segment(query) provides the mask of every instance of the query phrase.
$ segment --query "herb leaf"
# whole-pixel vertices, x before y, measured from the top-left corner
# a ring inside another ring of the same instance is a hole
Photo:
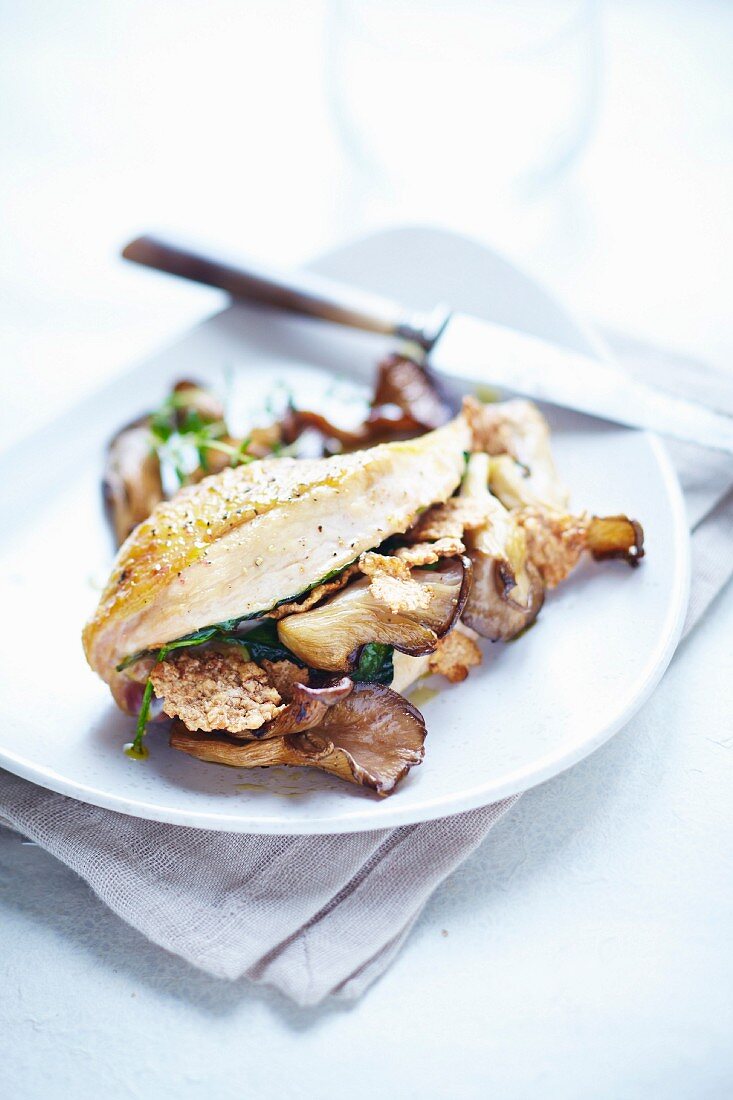
[[[180,487],[199,468],[205,472],[209,471],[209,453],[213,451],[226,454],[232,466],[251,463],[255,458],[247,452],[250,438],[232,442],[225,419],[208,416],[192,405],[192,394],[187,391],[173,391],[150,417],[149,426],[151,445],[157,455],[163,472],[169,469]]]
[[[393,647],[387,644],[375,643],[368,643],[362,648],[356,669],[348,675],[356,682],[391,684],[394,676],[393,659]]]
[[[168,643],[158,652],[156,663],[164,659],[168,652],[175,649],[199,645],[209,641],[216,637],[220,632],[220,626],[211,626],[194,632],[179,639]],[[137,661],[144,657],[153,655],[156,650],[142,650],[127,657],[116,666],[116,671],[120,672],[125,670]]]
[[[213,639],[241,646],[255,662],[265,659],[274,661],[288,660],[304,668],[303,662],[280,642],[275,621],[267,620],[245,634],[236,634],[217,627],[206,628],[160,648],[156,656],[155,665],[165,660],[171,650],[202,644]],[[369,643],[362,647],[357,667],[348,675],[356,682],[391,684],[394,675],[393,660],[393,647],[379,643]],[[135,759],[145,759],[149,753],[144,743],[153,695],[153,680],[148,676],[137,720],[135,739],[124,747],[125,754]],[[125,667],[141,655],[135,655],[120,667]]]
[[[305,667],[303,662],[280,641],[277,631],[277,626],[275,620],[265,620],[260,624],[244,634],[236,634],[221,630],[216,638],[226,643],[238,645],[247,651],[251,659],[258,662],[264,659],[272,661],[278,661],[287,660],[301,667]]]
[[[143,742],[146,733],[153,693],[153,686],[152,679],[148,676],[143,695],[140,710],[138,714],[135,739],[124,747],[125,754],[135,759],[146,759],[149,753]],[[165,659],[170,647],[165,645],[159,650],[156,660],[156,665]]]

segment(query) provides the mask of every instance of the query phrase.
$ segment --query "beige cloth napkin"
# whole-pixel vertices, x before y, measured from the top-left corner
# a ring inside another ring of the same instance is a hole
[[[267,837],[211,832],[136,819],[55,794],[0,771],[0,818],[72,867],[116,913],[156,943],[215,976],[272,984],[301,1005],[313,1005],[329,995],[356,999],[390,964],[432,892],[483,840],[516,799],[433,822],[359,834],[306,837]],[[685,632],[689,631],[733,573],[733,458],[680,444],[670,444],[687,503],[693,543],[693,584]],[[610,338],[623,362],[639,375],[733,413],[733,378],[618,337]]]

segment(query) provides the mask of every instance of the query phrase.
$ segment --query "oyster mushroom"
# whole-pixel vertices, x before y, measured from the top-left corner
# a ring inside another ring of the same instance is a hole
[[[540,573],[528,557],[525,532],[512,515],[488,489],[489,461],[487,454],[471,454],[460,495],[480,503],[485,510],[486,524],[464,535],[473,568],[473,581],[462,619],[481,635],[493,641],[512,639],[536,619],[544,600],[544,587]]]
[[[418,362],[403,355],[391,354],[379,363],[374,394],[365,420],[353,429],[341,428],[322,414],[306,409],[288,408],[281,422],[282,438],[285,443],[292,444],[308,429],[316,431],[322,438],[327,451],[350,451],[391,440],[408,439],[441,426],[451,419],[453,411],[429,371]]]
[[[136,526],[147,517],[164,496],[158,457],[151,445],[148,417],[144,417],[126,426],[116,433],[108,445],[102,487],[106,513],[114,535],[117,547],[121,545]]]
[[[425,366],[406,356],[392,353],[379,363],[375,391],[367,424],[384,416],[384,411],[389,405],[401,411],[404,427],[411,427],[416,432],[432,430],[445,424],[453,415],[453,411],[437,381]]]
[[[588,520],[585,532],[587,548],[591,553],[595,560],[622,559],[632,566],[637,566],[644,555],[644,535],[642,526],[638,521],[629,519],[625,514],[605,517],[592,517]]]
[[[148,516],[156,505],[167,495],[163,482],[160,457],[156,448],[153,427],[158,412],[139,418],[121,429],[112,437],[108,446],[102,486],[106,511],[117,545],[121,545],[134,528]],[[217,398],[203,387],[192,381],[182,380],[175,385],[164,407],[170,420],[170,431],[177,430],[191,414],[207,424],[223,420],[223,409]]]
[[[526,508],[516,511],[516,519],[525,532],[529,558],[541,575],[544,583],[549,588],[556,587],[575,567],[584,551],[589,551],[596,560],[620,558],[633,567],[644,557],[643,530],[639,523],[624,516],[597,517],[588,515],[575,516],[538,508]]]
[[[530,479],[524,476],[523,469],[507,454],[490,459],[490,488],[512,512],[518,525],[525,531],[529,559],[537,568],[546,587],[555,587],[570,573],[586,549],[598,560],[619,558],[636,567],[644,556],[644,533],[640,524],[624,515],[601,517],[588,514],[574,515],[553,506],[552,502],[539,500]]]
[[[527,560],[524,570],[528,583],[528,592],[525,605],[518,605],[507,593],[507,582],[502,573],[500,563],[473,552],[474,576],[471,593],[463,615],[463,620],[483,637],[493,641],[507,641],[514,638],[534,622],[544,602],[544,588],[540,574],[532,563]]]
[[[314,687],[301,683],[293,683],[290,692],[290,699],[284,709],[254,735],[259,738],[276,738],[309,730],[321,724],[328,709],[342,702],[353,691],[354,683],[350,678],[344,677],[335,682],[319,687]]]
[[[171,735],[171,746],[202,760],[246,768],[280,765],[313,767],[335,775],[349,782],[371,788],[381,795],[389,795],[411,767],[423,761],[426,731],[423,717],[412,704],[384,685],[357,683],[345,699],[327,708],[317,727],[283,736],[243,743],[223,734],[192,734],[179,723],[175,723]]]
[[[524,495],[531,493],[533,499],[562,511],[567,509],[569,496],[567,490],[558,477],[551,451],[549,426],[538,408],[531,402],[521,399],[483,405],[472,397],[465,397],[462,408],[472,432],[472,450],[509,458],[521,473],[524,483]],[[514,506],[504,501],[508,508]]]
[[[354,582],[314,609],[282,619],[278,624],[278,634],[282,643],[309,667],[330,671],[349,672],[357,665],[360,648],[371,642],[387,644],[404,653],[418,655],[433,651],[439,639],[451,629],[463,610],[470,586],[471,565],[466,557],[443,559],[436,570],[412,570],[405,584],[410,586],[403,606],[393,600],[399,594],[400,578],[392,576],[387,578],[390,584],[385,596],[391,603],[379,598],[374,576]]]
[[[549,507],[562,512],[566,510],[564,505],[558,510],[553,504],[539,496],[526,468],[513,459],[508,453],[490,458],[489,479],[491,491],[507,509],[518,509],[526,507]]]

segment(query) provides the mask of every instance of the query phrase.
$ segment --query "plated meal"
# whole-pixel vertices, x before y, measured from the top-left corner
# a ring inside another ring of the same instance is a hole
[[[246,768],[280,765],[318,768],[387,796],[425,753],[426,722],[405,694],[417,680],[432,673],[458,683],[483,659],[478,640],[512,642],[534,623],[547,591],[564,580],[587,550],[595,559],[620,558],[635,566],[643,555],[643,529],[625,516],[573,515],[552,461],[548,426],[537,408],[523,399],[486,404],[467,396],[456,414],[421,363],[395,354],[379,365],[374,396],[363,424],[345,430],[320,413],[288,406],[279,418],[239,439],[230,435],[222,406],[209,390],[181,381],[159,409],[122,429],[110,443],[104,482],[107,511],[120,549],[97,610],[83,631],[84,648],[90,665],[108,684],[119,707],[137,718],[136,738],[125,749],[134,758],[148,755],[144,740],[149,721],[169,719],[171,747],[204,761]]]

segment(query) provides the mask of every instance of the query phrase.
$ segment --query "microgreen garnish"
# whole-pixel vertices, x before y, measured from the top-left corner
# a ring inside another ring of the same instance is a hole
[[[163,472],[170,471],[180,488],[199,466],[206,473],[210,467],[209,459],[211,451],[227,455],[232,466],[246,464],[254,460],[252,455],[247,453],[250,442],[249,437],[235,443],[231,442],[226,422],[222,417],[207,417],[192,405],[191,391],[184,390],[172,392],[151,416],[149,427],[152,445],[158,456]]]

